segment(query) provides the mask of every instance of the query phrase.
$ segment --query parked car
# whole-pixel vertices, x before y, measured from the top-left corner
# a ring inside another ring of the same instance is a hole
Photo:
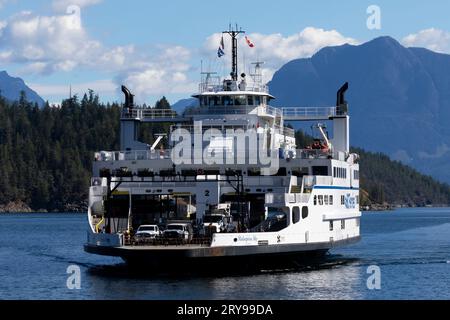
[[[166,228],[163,233],[164,238],[185,240],[187,241],[192,239],[193,235],[193,229],[191,224],[189,223],[171,223],[166,226]]]
[[[142,237],[147,236],[150,238],[156,238],[161,236],[161,232],[158,226],[156,225],[140,225],[136,232],[135,237]]]
[[[134,242],[137,244],[145,244],[146,242],[150,242],[154,237],[147,233],[139,233],[134,236]]]

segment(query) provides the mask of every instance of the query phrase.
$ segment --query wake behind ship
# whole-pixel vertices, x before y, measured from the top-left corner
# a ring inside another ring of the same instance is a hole
[[[187,109],[181,116],[173,111],[135,106],[131,92],[124,86],[125,102],[121,115],[121,151],[102,151],[95,154],[89,197],[88,217],[89,227],[85,250],[90,253],[121,257],[128,263],[169,270],[222,268],[237,269],[247,266],[260,269],[302,263],[322,256],[331,248],[356,242],[360,239],[359,185],[359,156],[349,152],[349,123],[348,106],[344,98],[347,84],[338,90],[336,107],[276,108],[269,105],[274,98],[262,81],[260,61],[254,64],[255,70],[248,81],[246,74],[238,75],[237,49],[238,37],[243,31],[231,28],[223,33],[231,36],[232,70],[229,79],[221,79],[208,72],[202,80],[196,95],[198,106]],[[297,149],[294,131],[285,125],[286,121],[314,121],[318,137],[307,149]],[[152,146],[138,141],[139,124],[146,123],[171,123],[169,132],[157,136]],[[324,121],[332,123],[332,139],[328,135]],[[218,54],[224,54],[223,40]]]

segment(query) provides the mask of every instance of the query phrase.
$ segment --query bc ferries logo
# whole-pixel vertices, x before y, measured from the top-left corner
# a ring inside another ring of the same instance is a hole
[[[350,195],[352,194],[346,194],[344,197],[344,203],[346,208],[348,209],[352,209],[356,208],[356,197],[352,196]]]

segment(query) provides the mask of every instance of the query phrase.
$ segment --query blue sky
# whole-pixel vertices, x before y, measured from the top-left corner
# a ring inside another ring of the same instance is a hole
[[[241,42],[241,60],[249,61],[258,58],[267,61],[264,72],[266,81],[282,65],[292,59],[308,57],[327,45],[339,45],[345,43],[359,44],[382,35],[389,35],[408,46],[422,46],[440,52],[450,53],[450,2],[445,0],[423,1],[372,1],[358,0],[334,1],[301,1],[297,0],[261,1],[183,1],[179,0],[151,1],[132,0],[127,2],[116,0],[0,0],[0,69],[22,78],[50,102],[58,102],[68,95],[69,85],[73,86],[75,92],[81,94],[89,88],[96,90],[104,101],[119,101],[123,98],[118,90],[119,84],[124,83],[137,94],[138,102],[150,104],[165,94],[172,103],[196,90],[201,59],[206,69],[213,69],[223,75],[228,72],[228,56],[219,60],[216,55],[220,32],[230,23],[237,23],[245,29],[256,47],[251,49]],[[377,5],[381,11],[381,30],[368,30],[366,23],[369,16],[366,11],[370,5]]]

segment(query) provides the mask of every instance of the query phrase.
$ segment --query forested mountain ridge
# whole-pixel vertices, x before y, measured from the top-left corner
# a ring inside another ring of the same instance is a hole
[[[90,183],[91,169],[94,152],[102,150],[119,150],[119,130],[120,108],[119,104],[101,104],[97,95],[91,91],[80,100],[76,97],[63,101],[60,107],[52,107],[47,104],[42,108],[26,101],[25,97],[12,104],[0,96],[0,167],[1,171],[0,196],[0,211],[7,211],[16,204],[36,210],[57,211],[86,211],[88,188]],[[441,205],[450,203],[450,186],[439,183],[398,162],[391,161],[387,156],[365,152],[360,149],[355,149],[361,155],[361,188],[369,193],[367,204],[387,202],[393,204],[416,205]],[[167,124],[151,125],[147,124],[141,127],[140,139],[151,144],[155,134],[169,131]],[[297,137],[300,145],[307,143],[310,138],[298,130]],[[166,99],[162,98],[155,107],[162,109],[171,108]]]

